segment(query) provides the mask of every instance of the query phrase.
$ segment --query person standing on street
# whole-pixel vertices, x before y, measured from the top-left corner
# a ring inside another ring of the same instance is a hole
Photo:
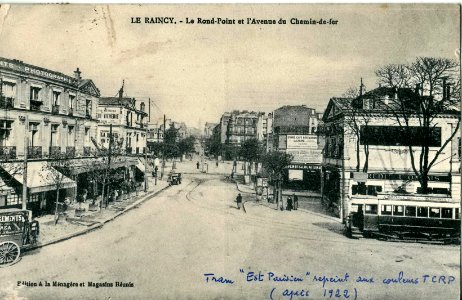
[[[286,210],[291,211],[293,207],[292,204],[292,198],[289,196],[288,195],[287,202]]]
[[[241,208],[242,198],[241,194],[239,193],[237,197],[236,196],[237,208],[239,209]]]
[[[196,165],[197,169],[199,169],[200,165],[199,161],[197,161]]]
[[[293,195],[293,204],[294,210],[297,210],[298,208],[298,196],[294,194]]]

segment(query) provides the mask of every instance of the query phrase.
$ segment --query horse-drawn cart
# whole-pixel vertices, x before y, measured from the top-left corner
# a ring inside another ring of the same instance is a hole
[[[37,239],[39,232],[39,225],[37,221],[31,221],[32,212],[28,210],[12,209],[7,209],[0,211],[0,267],[10,266],[18,261],[23,247],[28,245],[37,243]]]

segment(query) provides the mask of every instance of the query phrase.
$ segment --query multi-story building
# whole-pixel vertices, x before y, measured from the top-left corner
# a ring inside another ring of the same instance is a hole
[[[210,138],[213,134],[213,130],[217,125],[217,123],[211,123],[207,122],[205,123],[204,132],[204,137],[206,138]]]
[[[82,79],[80,69],[75,70],[73,77],[64,74],[28,64],[18,60],[0,58],[0,152],[3,182],[7,192],[0,194],[0,208],[16,207],[22,203],[20,175],[23,171],[22,166],[13,168],[10,166],[23,160],[26,153],[29,161],[28,166],[28,206],[35,212],[53,202],[53,193],[45,194],[55,189],[54,183],[46,179],[48,173],[45,165],[49,165],[49,161],[57,157],[76,158],[80,159],[94,155],[94,147],[90,138],[96,136],[97,130],[96,112],[100,92],[91,79]],[[72,179],[67,178],[63,188],[69,191],[61,193],[61,197],[74,197],[76,184]],[[16,178],[16,181],[8,180],[8,177]],[[16,170],[15,174],[11,174],[13,169]]]
[[[319,115],[315,110],[304,105],[296,106],[284,106],[277,109],[272,113],[273,117],[272,123],[273,127],[273,149],[293,155],[293,159],[292,163],[288,168],[283,180],[283,186],[298,189],[305,189],[317,191],[321,189],[321,182],[320,178],[322,155],[322,139],[316,134],[319,121]]]
[[[146,104],[142,101],[137,101],[135,98],[123,97],[123,89],[120,90],[118,97],[104,97],[100,98],[97,115],[99,120],[98,131],[98,141],[103,147],[108,148],[110,140],[110,132],[112,126],[112,135],[115,141],[124,149],[126,154],[143,154],[146,150],[146,138],[148,118],[148,114],[146,111]]]
[[[430,139],[424,143],[422,139],[422,114],[417,110],[407,117],[408,126],[399,125],[396,110],[392,110],[392,99],[408,99],[409,108],[413,107],[410,101],[419,95],[410,89],[395,89],[384,87],[379,87],[355,99],[349,98],[331,98],[323,117],[324,125],[322,130],[326,139],[323,154],[322,181],[322,195],[324,203],[334,208],[342,219],[351,211],[351,200],[356,197],[365,197],[376,198],[383,193],[414,194],[422,192],[419,177],[412,165],[411,150],[419,172],[419,163],[422,144],[428,145],[429,156],[431,160],[438,155],[428,174],[428,192],[442,202],[460,202],[460,128],[451,140],[460,120],[460,112],[449,110],[438,113],[431,122]]]
[[[243,111],[235,111],[228,113],[223,114],[221,122],[222,139],[222,143],[234,145],[239,145],[247,139],[253,138],[257,139],[261,141],[263,137],[262,130],[262,116],[264,116],[264,112],[249,112],[245,110]]]

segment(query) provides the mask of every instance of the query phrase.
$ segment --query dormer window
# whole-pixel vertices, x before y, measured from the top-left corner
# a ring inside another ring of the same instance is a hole
[[[143,113],[145,110],[145,105],[146,104],[142,103],[140,105],[140,109]]]

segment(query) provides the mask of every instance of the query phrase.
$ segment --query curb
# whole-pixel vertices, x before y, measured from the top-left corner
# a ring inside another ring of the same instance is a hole
[[[98,223],[88,227],[76,232],[70,234],[66,236],[59,237],[49,241],[42,244],[38,244],[21,248],[22,252],[28,252],[34,250],[63,241],[82,235],[86,234],[102,227],[107,223],[113,220],[123,214],[137,207],[144,202],[148,200],[152,196],[156,196],[156,195],[170,187],[170,185],[168,185],[157,191],[148,192],[139,200],[131,204],[124,208],[124,210],[117,213],[109,218],[99,222]]]

